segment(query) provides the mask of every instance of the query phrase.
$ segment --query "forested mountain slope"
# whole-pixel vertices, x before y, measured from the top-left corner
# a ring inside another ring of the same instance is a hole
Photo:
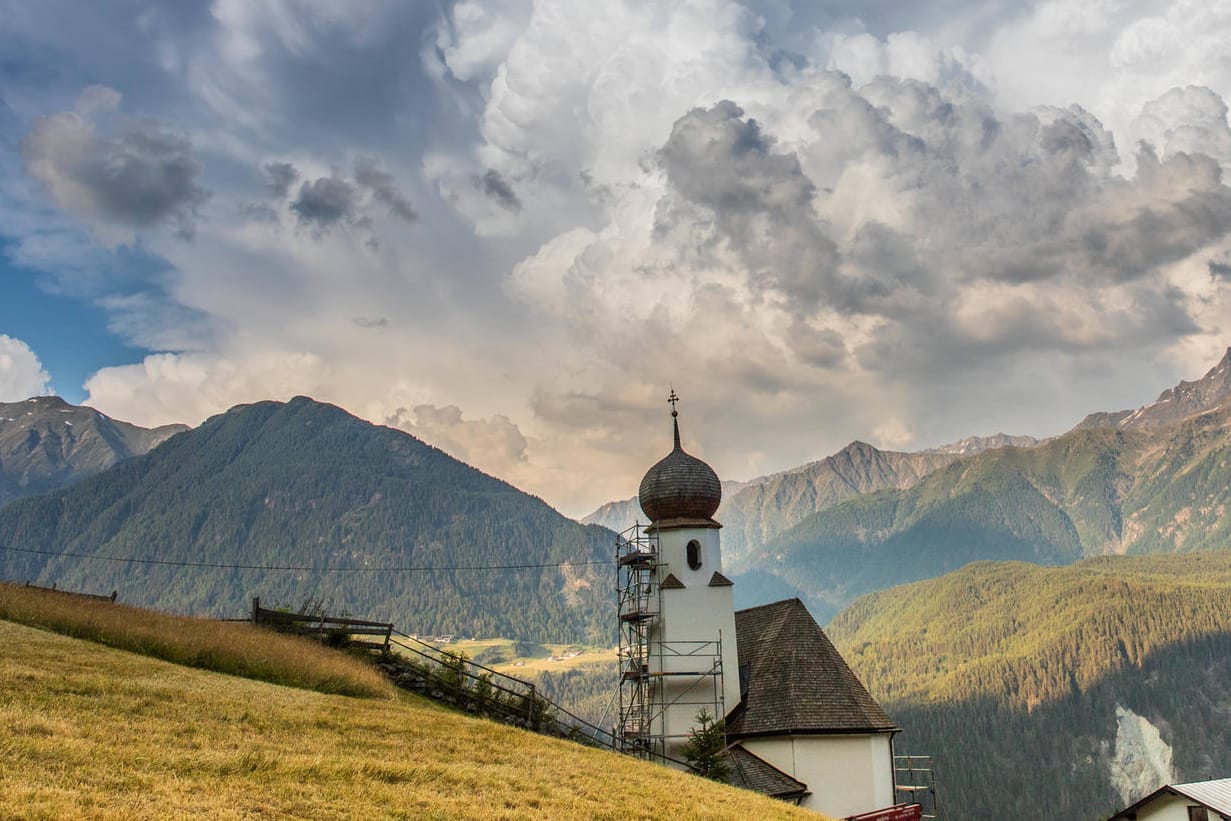
[[[960,453],[941,450],[916,453],[885,451],[857,440],[829,457],[800,467],[745,482],[723,482],[723,502],[715,516],[723,525],[723,557],[735,569],[742,569],[750,553],[763,543],[817,511],[866,493],[884,489],[909,487],[934,470],[959,459]],[[580,521],[620,531],[646,518],[635,497],[623,501],[607,503]]]
[[[1047,805],[1049,818],[1077,821],[1103,817],[1164,783],[1225,776],[1231,769],[1231,574],[1231,551],[1193,554],[1095,558],[1066,567],[1044,568],[1029,564],[980,562],[943,577],[864,596],[826,628],[854,670],[905,731],[894,746],[898,752],[935,755],[942,799],[954,821],[1024,817],[1023,808]]]
[[[91,408],[71,405],[58,397],[45,396],[12,403],[0,403],[0,504],[21,496],[37,494],[62,487],[106,469],[123,460],[145,453],[174,434],[188,429],[181,425],[171,425],[149,430],[113,419]]]
[[[861,496],[820,511],[749,554],[748,565],[773,574],[796,587],[823,616],[831,615],[858,595],[905,582],[934,577],[979,559],[1020,560],[1057,565],[1096,555],[1221,549],[1231,545],[1231,406],[1221,386],[1228,365],[1225,359],[1199,383],[1185,383],[1164,393],[1160,402],[1167,408],[1178,403],[1174,396],[1201,397],[1214,406],[1163,424],[1164,413],[1151,406],[1128,415],[1112,414],[1108,425],[1087,424],[1031,448],[1005,448],[987,451],[936,470],[908,489]]]
[[[337,408],[300,397],[288,403],[264,402],[232,409],[140,456],[66,489],[16,501],[0,509],[0,546],[14,549],[0,551],[0,578],[95,591],[119,590],[122,601],[168,611],[242,617],[254,595],[268,604],[295,607],[307,601],[358,615],[389,619],[406,631],[510,636],[561,641],[608,639],[612,533],[597,527],[582,527],[539,501],[397,430],[371,425]],[[132,563],[47,555],[65,553],[151,560],[167,564]],[[420,569],[526,565],[516,570],[424,570]],[[241,569],[237,565],[313,568],[290,571]],[[575,567],[540,566],[563,562],[603,562]]]

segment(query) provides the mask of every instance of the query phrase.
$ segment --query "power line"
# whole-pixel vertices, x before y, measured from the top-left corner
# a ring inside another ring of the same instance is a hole
[[[491,571],[537,569],[561,567],[578,567],[600,565],[613,565],[614,561],[598,561],[535,563],[508,565],[470,565],[426,567],[404,567],[343,566],[327,567],[200,562],[160,559],[149,559],[20,548],[0,545],[0,551],[42,555],[57,557],[179,567],[186,567],[218,569],[324,573],[341,572],[388,572],[393,573],[461,571]]]

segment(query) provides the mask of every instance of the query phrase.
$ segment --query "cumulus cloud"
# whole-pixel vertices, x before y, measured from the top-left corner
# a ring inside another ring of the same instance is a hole
[[[773,151],[773,140],[764,134],[759,123],[732,101],[725,100],[708,109],[695,109],[677,121],[660,153],[669,185],[690,204],[702,207],[716,221],[717,239],[737,254],[748,282],[754,290],[774,289],[790,307],[810,315],[822,300],[844,304],[853,297],[838,277],[838,253],[826,222],[818,218],[812,208],[815,186],[802,171],[797,156]],[[668,203],[663,215],[665,220],[696,219],[691,214],[675,212]],[[664,224],[658,230],[665,233],[674,229]]]
[[[214,353],[168,353],[149,355],[137,364],[102,368],[86,381],[87,404],[104,410],[110,415],[143,425],[154,426],[176,421],[193,425],[236,404],[272,399],[285,401],[296,395],[313,395],[327,401],[331,398],[327,387],[331,375],[329,366],[315,354],[271,351],[228,357]]]
[[[79,91],[80,75],[157,79],[125,91],[164,123],[153,134],[191,133],[187,157],[208,158],[190,183],[212,192],[207,221],[182,204],[198,235],[191,246],[152,228],[178,225],[175,210],[143,228],[131,213],[118,227],[82,210],[82,173],[59,146],[39,183],[108,243],[135,235],[166,267],[150,296],[145,285],[95,290],[119,335],[172,352],[96,375],[90,399],[138,422],[191,421],[240,401],[306,393],[403,427],[576,513],[633,490],[637,476],[671,445],[664,387],[680,390],[687,445],[733,479],[800,464],[858,438],[901,447],[934,444],[987,428],[1050,435],[1094,408],[1136,404],[1220,355],[1231,321],[1226,40],[1228,3],[1092,4],[1078,0],[919,3],[772,0],[618,1],[587,5],[561,0],[315,6],[218,0],[205,10],[142,13],[132,63],[115,70],[110,44],[131,36],[132,16],[80,12],[82,30],[49,25],[34,12],[15,22],[30,54],[73,54],[56,65]],[[94,88],[60,122],[61,97],[27,85],[14,98],[22,133],[73,134],[95,154],[162,157],[132,143],[117,92]],[[93,269],[95,261],[10,206],[14,253],[60,271]]]
[[[40,182],[57,205],[85,222],[100,239],[110,244],[131,241],[135,233],[169,223],[181,236],[192,237],[199,207],[208,197],[206,190],[198,184],[202,169],[187,138],[169,132],[153,120],[127,119],[118,125],[115,134],[99,133],[95,117],[117,110],[121,96],[111,88],[89,87],[82,93],[76,110],[37,118],[21,145],[28,173]]]
[[[437,44],[452,75],[465,82],[492,71],[505,58],[511,45],[524,30],[530,16],[530,0],[504,0],[500,2],[464,0],[453,5],[451,16],[438,29]]]
[[[514,467],[526,461],[527,440],[518,427],[508,417],[498,414],[486,419],[464,419],[461,409],[455,405],[439,407],[427,403],[410,408],[399,408],[384,420],[386,424],[402,429],[442,449],[459,459],[501,477],[515,476]]]
[[[1200,153],[1217,160],[1225,167],[1231,167],[1231,126],[1228,122],[1228,104],[1210,88],[1190,85],[1182,88],[1173,88],[1158,98],[1147,102],[1133,124],[1133,132],[1138,138],[1147,142],[1161,154],[1168,156],[1178,153]]]
[[[918,418],[894,417],[850,432],[901,447],[942,416],[942,395],[978,389],[998,372],[1034,372],[1042,360],[1073,361],[1169,348],[1203,332],[1201,304],[1210,296],[1185,278],[1190,261],[1197,260],[1210,280],[1210,261],[1231,239],[1231,194],[1216,160],[1202,153],[1140,151],[1132,177],[1121,177],[1114,140],[1098,119],[1077,105],[1001,114],[983,98],[914,81],[881,77],[859,86],[835,71],[800,76],[781,108],[753,118],[732,100],[693,110],[679,117],[657,155],[661,166],[612,208],[607,228],[562,234],[520,265],[509,279],[510,291],[555,315],[581,318],[566,325],[573,360],[589,349],[594,369],[670,377],[658,359],[647,364],[641,351],[609,344],[620,333],[643,339],[679,372],[703,373],[735,395],[782,397],[798,392],[815,397],[834,388],[871,390],[914,407]],[[1174,129],[1194,120],[1215,133],[1219,111],[1202,96],[1191,117],[1168,118]],[[847,407],[830,419],[837,426],[858,425]]]
[[[21,340],[0,333],[0,401],[13,402],[48,394],[52,391],[50,378],[38,358],[28,345]]]
[[[983,64],[1001,100],[1016,106],[1050,104],[1066,99],[1098,113],[1129,151],[1123,159],[1131,167],[1133,145],[1138,138],[1131,125],[1148,101],[1157,99],[1172,89],[1193,85],[1208,87],[1223,99],[1231,95],[1231,67],[1223,58],[1227,28],[1231,23],[1231,3],[1221,0],[1199,3],[1181,3],[1153,0],[1130,4],[1094,4],[1078,0],[1052,0],[1023,7],[1019,13],[1002,21],[981,48]]]

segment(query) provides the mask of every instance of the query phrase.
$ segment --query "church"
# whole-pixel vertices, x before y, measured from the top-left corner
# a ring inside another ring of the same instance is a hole
[[[622,533],[618,544],[621,681],[618,736],[626,750],[674,766],[683,766],[684,749],[702,714],[724,719],[730,782],[839,818],[874,814],[895,806],[893,738],[900,730],[872,698],[798,598],[735,611],[732,581],[723,573],[719,523],[714,518],[722,498],[720,481],[711,466],[682,450],[675,392],[671,393],[674,445],[670,453],[650,468],[639,486],[639,502],[650,523]]]

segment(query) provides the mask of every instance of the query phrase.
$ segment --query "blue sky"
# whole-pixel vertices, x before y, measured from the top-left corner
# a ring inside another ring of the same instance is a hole
[[[85,400],[84,382],[87,378],[101,368],[139,361],[145,351],[127,344],[108,329],[108,318],[105,310],[86,301],[68,296],[51,294],[37,285],[39,272],[14,266],[0,259],[0,281],[3,285],[3,298],[0,302],[0,332],[23,340],[38,353],[44,368],[50,376],[56,393],[71,403],[79,404]]]
[[[575,514],[634,491],[639,474],[667,447],[666,388],[680,392],[687,444],[728,478],[744,479],[825,457],[855,438],[896,450],[931,446],[979,433],[1058,434],[1090,411],[1142,405],[1178,379],[1200,377],[1231,341],[1231,187],[1230,63],[1231,2],[822,2],[782,0],[393,2],[389,0],[215,0],[209,3],[0,1],[0,402],[48,389],[136,424],[196,423],[237,403],[307,394],[416,435]]]

